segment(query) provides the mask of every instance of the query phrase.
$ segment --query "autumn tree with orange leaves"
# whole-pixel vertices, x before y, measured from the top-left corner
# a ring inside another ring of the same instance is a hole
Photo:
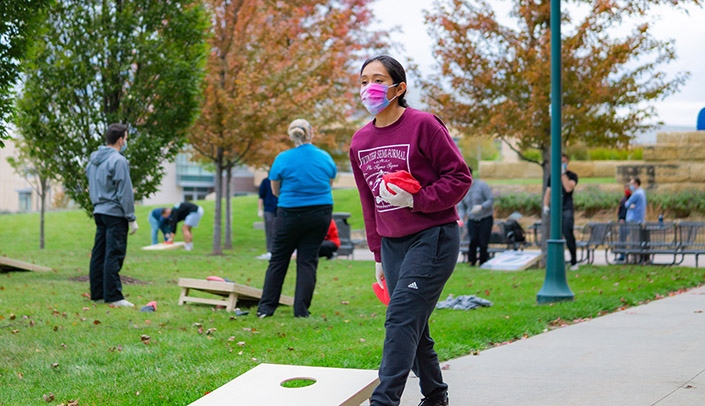
[[[369,8],[370,0],[339,0],[331,1],[309,0],[288,1],[258,0],[207,0],[212,16],[210,50],[204,87],[204,100],[199,118],[193,128],[190,142],[199,160],[215,165],[216,193],[213,254],[222,254],[222,198],[226,197],[225,248],[232,248],[232,241],[229,184],[233,168],[239,164],[267,168],[278,153],[292,147],[285,129],[294,118],[306,118],[314,127],[314,143],[335,155],[347,150],[348,140],[331,134],[353,133],[355,125],[347,120],[355,105],[355,80],[362,50],[378,49],[386,36],[367,30],[373,16]]]
[[[510,15],[516,22],[512,27],[501,25],[489,2],[481,0],[437,0],[432,11],[426,14],[426,21],[435,43],[434,55],[440,66],[439,72],[425,81],[426,101],[451,125],[467,134],[492,136],[504,141],[524,159],[530,161],[523,152],[536,148],[542,152],[540,160],[533,161],[544,168],[544,185],[549,171],[551,121],[550,112],[551,79],[550,74],[550,0],[514,1]],[[625,147],[637,133],[653,127],[656,111],[650,101],[662,99],[676,92],[689,75],[683,72],[670,80],[657,68],[676,59],[673,41],[658,41],[650,34],[653,18],[649,13],[655,5],[683,6],[689,4],[701,4],[701,0],[641,0],[564,0],[562,8],[562,133],[563,147],[579,142],[592,146]],[[615,27],[620,27],[626,35],[617,35]],[[567,10],[571,10],[580,18],[573,18]]]

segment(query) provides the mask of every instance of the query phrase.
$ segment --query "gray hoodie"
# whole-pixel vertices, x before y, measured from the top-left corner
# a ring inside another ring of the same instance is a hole
[[[94,214],[102,214],[117,217],[123,217],[128,221],[135,221],[134,199],[132,182],[131,182],[128,163],[125,157],[112,147],[101,146],[98,150],[92,153],[86,171],[89,183],[89,195],[94,208]]]
[[[493,206],[494,198],[491,189],[487,183],[474,177],[472,184],[468,192],[461,202],[459,203],[457,207],[460,217],[463,221],[468,220],[478,221],[487,217],[492,216],[494,211]],[[471,210],[474,205],[481,205],[482,209],[477,213],[471,213]]]

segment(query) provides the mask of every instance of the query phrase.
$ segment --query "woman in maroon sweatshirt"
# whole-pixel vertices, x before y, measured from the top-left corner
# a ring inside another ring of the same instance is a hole
[[[386,334],[379,375],[380,383],[371,397],[371,406],[398,405],[410,370],[418,376],[423,397],[422,405],[448,405],[447,386],[443,381],[440,367],[429,332],[428,321],[446,282],[455,268],[459,251],[458,215],[455,206],[466,195],[472,181],[468,168],[442,121],[434,115],[409,108],[404,98],[407,88],[405,71],[399,62],[384,54],[367,60],[362,66],[360,80],[362,102],[375,119],[356,132],[351,141],[350,158],[362,205],[368,244],[375,257],[378,284],[385,280],[391,297],[386,316]],[[413,194],[383,180],[383,175],[405,170],[420,183],[421,189]]]

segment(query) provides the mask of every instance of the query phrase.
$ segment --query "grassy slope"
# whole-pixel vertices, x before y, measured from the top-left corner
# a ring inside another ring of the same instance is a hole
[[[129,239],[128,255],[121,274],[145,282],[123,286],[128,299],[139,307],[155,299],[158,303],[158,312],[148,313],[93,304],[87,299],[88,283],[71,280],[86,275],[94,230],[93,222],[81,211],[50,212],[47,216],[47,249],[38,250],[38,214],[1,216],[0,255],[52,267],[55,272],[0,272],[0,405],[46,404],[41,397],[53,392],[58,403],[80,398],[80,405],[186,405],[261,362],[361,368],[376,368],[379,364],[383,339],[384,307],[375,300],[370,285],[374,280],[372,262],[340,260],[320,262],[311,319],[293,319],[290,308],[280,308],[274,317],[262,320],[251,315],[238,317],[205,305],[178,306],[178,277],[220,276],[261,288],[267,263],[253,259],[264,250],[264,233],[251,227],[256,218],[256,196],[234,198],[234,249],[221,257],[210,256],[213,202],[202,202],[207,214],[195,232],[195,251],[145,252],[139,247],[149,243],[148,207],[138,208],[141,230]],[[538,334],[564,321],[588,318],[703,283],[704,270],[649,267],[586,267],[568,276],[576,301],[539,307],[535,302],[545,274],[540,270],[512,273],[490,272],[459,265],[445,290],[442,300],[449,294],[475,294],[493,301],[493,307],[472,311],[438,310],[431,317],[431,328],[441,359],[448,359],[528,335]],[[352,229],[362,228],[360,209],[355,190],[335,191],[336,211],[351,212]],[[285,281],[284,294],[293,294],[294,267]]]

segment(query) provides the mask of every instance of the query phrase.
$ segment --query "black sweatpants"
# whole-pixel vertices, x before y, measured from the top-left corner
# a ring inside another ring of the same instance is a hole
[[[477,261],[477,249],[480,248],[479,263],[481,265],[489,260],[488,247],[491,235],[493,223],[493,219],[492,215],[476,221],[468,219],[467,224],[470,241],[469,245],[468,258],[471,265],[474,266]]]
[[[571,265],[575,265],[577,262],[577,250],[576,239],[574,233],[574,210],[564,210],[562,218],[562,229],[564,237],[566,241],[566,245],[570,253],[570,261]]]
[[[128,221],[123,217],[118,217],[101,214],[94,214],[94,221],[96,225],[96,232],[90,262],[89,275],[91,300],[104,300],[107,304],[124,299],[119,273],[122,267],[127,247]]]
[[[258,314],[272,315],[278,306],[282,288],[293,252],[297,251],[296,262],[297,270],[294,300],[294,317],[308,317],[315,286],[318,261],[319,248],[326,235],[332,219],[332,205],[327,205],[290,208],[278,208],[274,224],[275,233],[272,244],[272,255],[266,272],[263,290],[258,309]]]
[[[370,406],[391,405],[398,405],[410,370],[418,376],[422,395],[427,398],[434,398],[446,392],[448,386],[443,381],[437,355],[434,349],[434,342],[430,336],[428,322],[445,284],[451,275],[457,262],[459,249],[459,232],[457,223],[452,223],[431,228],[412,235],[400,238],[383,238],[381,248],[382,264],[391,299],[386,314],[385,328],[386,332],[379,376],[380,382],[370,398]]]

